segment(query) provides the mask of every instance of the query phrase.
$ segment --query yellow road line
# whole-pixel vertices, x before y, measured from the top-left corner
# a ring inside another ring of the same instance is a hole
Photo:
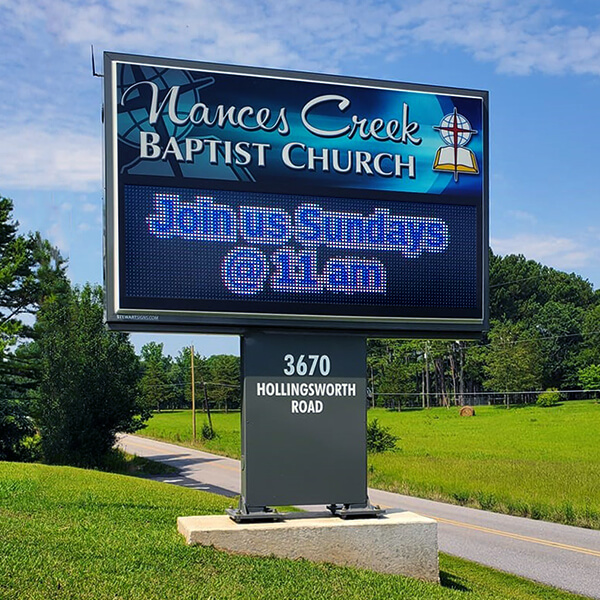
[[[430,518],[442,523],[500,536],[536,544],[552,547],[584,554],[600,558],[600,551],[560,543],[503,531],[439,517],[429,515],[419,512],[423,516]],[[213,462],[210,466],[237,472],[239,472],[239,468]],[[140,447],[155,451],[157,448],[140,443],[136,440],[134,443]],[[389,509],[394,508],[386,505],[380,507]]]
[[[593,556],[600,558],[600,551],[560,543],[503,531],[462,522],[429,515],[419,512],[423,516],[433,519],[441,523],[448,524],[454,526],[466,528],[482,532],[536,544],[548,546]],[[382,505],[382,508],[394,508],[392,507]]]

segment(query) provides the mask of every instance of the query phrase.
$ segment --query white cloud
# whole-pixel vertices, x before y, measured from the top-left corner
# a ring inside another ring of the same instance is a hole
[[[2,130],[2,144],[0,144],[0,182],[4,188],[31,189],[52,189],[85,191],[98,188],[102,180],[102,153],[100,140],[88,134],[67,131],[53,132],[32,126]]]
[[[96,46],[98,60],[103,49],[214,61],[335,72],[355,64],[358,72],[373,62],[402,57],[410,61],[411,53],[425,49],[443,59],[446,52],[458,50],[505,73],[525,75],[531,73],[600,75],[600,19],[588,19],[547,0],[465,0],[461,2],[374,0],[263,0],[252,2],[237,0],[180,0],[168,3],[149,0],[104,0],[83,3],[75,0],[0,0],[0,20],[3,32],[0,41],[0,123],[0,186],[37,189],[97,190],[101,182],[101,152],[99,114],[101,99],[101,82],[91,76],[89,51],[91,42]]]
[[[85,222],[83,222],[78,225],[78,230],[81,232],[86,232],[90,230],[91,229],[91,225]]]
[[[514,219],[523,223],[534,225],[538,223],[538,220],[536,216],[526,211],[518,210],[510,210],[507,214]]]
[[[481,61],[494,63],[500,72],[525,75],[535,71],[551,74],[571,73],[600,75],[600,29],[584,23],[573,22],[573,15],[546,2],[533,0],[518,3],[511,0],[475,0],[459,3],[441,3],[436,0],[424,0],[408,9],[400,9],[391,20],[414,40],[448,48],[460,48]]]
[[[81,207],[83,211],[88,213],[93,212],[94,212],[100,208],[96,205],[88,202],[84,203]]]
[[[46,229],[45,234],[51,243],[55,246],[57,246],[63,255],[64,256],[68,256],[70,245],[69,241],[66,235],[60,222],[54,222]]]
[[[271,0],[244,2],[237,0],[181,0],[169,3],[135,0],[106,0],[102,3],[80,3],[73,0],[24,0],[9,7],[5,19],[24,36],[30,36],[32,22],[42,24],[48,34],[61,44],[74,47],[87,58],[90,42],[101,48],[239,63],[323,70],[338,70],[342,60],[364,60],[373,55],[384,56],[410,53],[415,45],[439,51],[461,49],[478,60],[495,64],[499,71],[516,74],[526,74],[536,71],[546,73],[572,73],[600,75],[600,29],[597,21],[544,0],[466,0],[462,2],[440,2],[436,0],[422,0],[417,3],[368,0],[329,0],[325,1]]]
[[[533,235],[519,234],[508,238],[491,238],[491,245],[495,253],[502,255],[511,254],[521,254],[530,259],[552,266],[561,270],[571,271],[589,265],[596,257],[594,251],[584,245],[583,241],[566,238],[539,234]]]

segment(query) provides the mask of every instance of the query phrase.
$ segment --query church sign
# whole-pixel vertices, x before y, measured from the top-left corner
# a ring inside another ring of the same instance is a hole
[[[107,321],[110,327],[127,330],[241,332],[248,327],[302,328],[378,333],[476,336],[487,324],[488,177],[486,92],[107,53],[105,57],[106,231],[105,274],[107,289]]]

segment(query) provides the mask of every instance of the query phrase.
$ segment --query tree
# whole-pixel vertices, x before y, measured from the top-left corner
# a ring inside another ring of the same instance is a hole
[[[534,318],[540,307],[551,301],[570,304],[576,307],[587,308],[598,301],[590,283],[574,273],[568,274],[526,259],[521,255],[510,255],[499,257],[490,252],[490,310],[491,318],[498,321],[510,321],[515,322],[525,319]]]
[[[58,293],[46,298],[39,313],[36,328],[40,365],[40,384],[35,406],[35,417],[41,436],[43,454],[47,462],[88,467],[101,466],[114,445],[117,432],[132,432],[142,427],[149,414],[141,414],[138,400],[139,360],[125,333],[107,331],[103,324],[102,288],[86,285],[81,291],[67,286]]]
[[[0,460],[26,460],[31,458],[30,448],[25,445],[25,440],[36,433],[30,413],[29,391],[37,385],[38,374],[35,356],[27,350],[26,343],[32,334],[32,328],[23,321],[23,316],[35,314],[43,297],[64,278],[65,263],[58,251],[38,234],[18,235],[18,223],[12,219],[13,202],[9,199],[0,197]]]
[[[411,341],[373,339],[368,341],[367,347],[368,351],[367,366],[369,384],[375,391],[374,400],[380,405],[388,405],[390,399],[395,407],[398,397],[402,405],[403,399],[416,397],[421,376],[420,366],[417,360],[421,351],[421,342]]]
[[[241,405],[239,401],[240,395],[240,358],[232,355],[213,355],[206,359],[206,365],[208,373],[208,384],[209,396],[216,404],[221,409],[237,408]]]
[[[600,389],[600,365],[593,364],[578,370],[578,378],[580,386],[584,389],[589,390],[596,390]]]
[[[485,383],[487,388],[494,391],[505,393],[508,406],[508,392],[535,390],[540,386],[542,372],[541,368],[542,362],[538,351],[539,345],[538,334],[527,330],[523,324],[507,322],[503,323],[495,323],[489,335],[490,343],[487,355],[486,373],[488,377]]]
[[[583,317],[582,332],[583,339],[580,350],[580,354],[578,361],[580,367],[584,367],[591,364],[600,364],[600,305],[596,305],[588,309]]]
[[[541,384],[543,388],[556,388],[576,385],[576,371],[571,366],[576,355],[582,338],[581,333],[584,310],[570,303],[560,302],[550,300],[538,309],[535,316],[529,320],[529,328],[534,329],[539,333],[539,350],[542,361],[542,380]]]
[[[176,400],[176,395],[170,378],[171,364],[170,357],[163,356],[163,343],[150,342],[143,346],[141,351],[142,361],[142,375],[140,383],[140,391],[143,404],[148,410],[161,410],[161,408],[172,408]]]
[[[35,428],[32,419],[30,418],[27,404],[22,399],[16,398],[5,398],[0,403],[0,460],[27,460],[31,457],[25,444],[25,440],[34,436],[35,432]]]
[[[191,407],[191,348],[185,347],[180,350],[178,355],[173,362],[170,372],[170,378],[173,385],[177,405],[182,408],[187,408]],[[208,379],[208,371],[205,358],[194,351],[194,365],[196,389],[196,401],[198,401],[199,384]]]

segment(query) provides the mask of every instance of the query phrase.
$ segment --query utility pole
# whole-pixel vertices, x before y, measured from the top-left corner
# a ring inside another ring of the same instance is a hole
[[[375,389],[374,378],[373,367],[371,363],[370,367],[371,377],[371,389],[372,393],[371,404],[372,408],[375,408]]]
[[[426,350],[425,355],[425,370],[426,392],[426,403],[428,410],[430,407],[430,389],[429,368],[428,355]]]
[[[190,349],[191,353],[190,357],[191,359],[191,390],[192,412],[192,434],[193,442],[196,442],[197,435],[196,426],[196,418],[195,395],[195,385],[194,362],[194,346],[192,345]]]

